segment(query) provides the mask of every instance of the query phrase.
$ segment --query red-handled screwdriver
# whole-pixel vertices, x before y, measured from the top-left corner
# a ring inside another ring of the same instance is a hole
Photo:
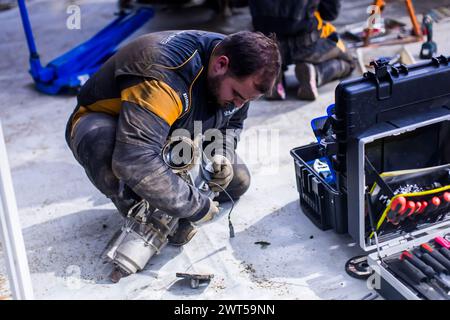
[[[443,255],[438,251],[433,249],[429,244],[425,243],[420,246],[422,251],[429,254],[440,263],[449,271],[450,271],[450,261]]]
[[[426,210],[428,206],[428,202],[426,201],[422,201],[421,203],[421,207],[418,212],[418,214],[422,214]]]
[[[418,201],[416,203],[416,208],[415,213],[417,213],[421,211],[422,206],[422,202]]]
[[[439,251],[440,253],[450,260],[450,249],[449,251],[450,246],[450,242],[444,238],[442,237],[436,237],[434,240],[436,244],[437,244],[440,246]]]
[[[429,277],[433,277],[437,274],[436,273],[433,269],[417,257],[413,255],[409,252],[407,251],[403,251],[400,257],[401,260],[405,260],[405,259],[409,261],[418,268]]]
[[[436,197],[433,197],[431,202],[432,204],[435,208],[439,207],[441,203],[441,199],[440,201],[439,197],[435,196]]]
[[[448,240],[444,238],[439,236],[434,239],[436,243],[440,245],[442,247],[448,249],[450,249],[450,241],[448,241]]]
[[[391,204],[391,210],[392,210],[400,214],[403,214],[406,209],[406,207],[407,201],[405,197],[401,196],[394,199]]]
[[[416,210],[416,203],[413,201],[407,201],[405,213],[401,214],[401,220],[403,220],[407,217],[408,217],[413,214]]]
[[[395,225],[398,224],[398,217],[405,212],[406,208],[407,201],[405,197],[401,196],[399,196],[393,200],[390,207],[390,211],[388,212],[387,219],[390,222]]]
[[[417,257],[407,251],[403,251],[400,257],[400,260],[407,260],[413,265],[416,267],[428,277],[431,279],[435,279],[447,292],[450,290],[450,287],[448,283],[436,272],[432,268]]]
[[[446,192],[443,194],[443,198],[444,202],[449,203],[450,203],[450,192]]]
[[[442,196],[443,204],[445,207],[446,208],[450,206],[450,192],[445,192]]]

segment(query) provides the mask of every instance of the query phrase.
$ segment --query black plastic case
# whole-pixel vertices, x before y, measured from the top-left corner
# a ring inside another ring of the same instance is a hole
[[[436,234],[442,235],[449,232],[450,218],[416,232],[395,234],[376,243],[366,237],[368,223],[365,208],[365,189],[371,182],[366,180],[365,158],[368,158],[378,172],[422,168],[450,163],[450,71],[449,58],[441,56],[419,64],[407,67],[402,65],[390,66],[384,61],[375,62],[375,72],[366,74],[359,78],[341,82],[335,90],[335,112],[330,118],[335,141],[296,148],[290,152],[295,162],[297,183],[301,206],[305,214],[322,229],[332,228],[341,233],[347,231],[364,250],[372,252],[369,261],[383,279],[384,290],[379,290],[388,297],[392,297],[412,299],[417,296],[400,283],[395,277],[389,276],[389,271],[380,268],[379,259],[409,247],[408,244],[419,243],[425,238],[430,239]],[[336,187],[329,186],[306,162],[323,156],[328,156],[336,173]],[[342,228],[342,221],[347,221],[347,228]]]
[[[320,158],[320,148],[318,143],[314,143],[306,146],[296,148],[290,151],[294,159],[296,176],[297,189],[299,193],[300,203],[304,213],[316,226],[322,230],[334,229],[338,233],[344,234],[347,233],[347,210],[346,197],[334,187],[327,184],[324,180],[307,162]]]

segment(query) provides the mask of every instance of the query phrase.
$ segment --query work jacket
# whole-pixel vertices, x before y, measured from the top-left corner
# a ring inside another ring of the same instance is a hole
[[[337,17],[340,9],[340,0],[250,0],[249,5],[253,23],[255,30],[260,31],[266,34],[275,33],[279,38],[283,38],[289,36],[297,35],[301,33],[310,33],[318,28],[317,11],[322,20],[331,21]]]
[[[104,112],[118,117],[116,140],[112,161],[112,168],[115,175],[153,206],[177,217],[188,218],[193,221],[199,220],[208,212],[210,203],[207,197],[199,193],[196,188],[188,184],[172,172],[170,168],[162,161],[161,150],[169,135],[176,129],[184,128],[193,136],[195,120],[202,124],[202,133],[211,128],[216,128],[227,132],[224,148],[228,157],[233,158],[238,138],[248,111],[248,103],[240,108],[234,106],[220,107],[209,94],[207,87],[207,68],[212,52],[225,35],[215,33],[191,30],[193,31],[167,31],[148,34],[133,41],[121,49],[106,62],[83,86],[78,96],[78,105],[71,116],[67,128],[66,139],[70,140],[74,128],[81,117],[91,112]]]

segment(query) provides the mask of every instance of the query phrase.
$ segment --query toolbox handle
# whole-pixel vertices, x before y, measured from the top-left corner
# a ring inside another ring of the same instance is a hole
[[[391,73],[390,74],[391,67],[389,64],[389,59],[385,58],[381,58],[370,62],[370,65],[374,67],[376,73],[370,72],[366,72],[363,76],[375,82],[376,87],[377,99],[380,100],[384,100],[388,99],[392,96],[393,86],[393,81]],[[380,84],[383,80],[387,80],[389,84],[388,90],[382,90],[381,84]]]

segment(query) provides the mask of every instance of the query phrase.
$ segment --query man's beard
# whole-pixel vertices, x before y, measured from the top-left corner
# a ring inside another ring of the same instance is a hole
[[[220,106],[222,106],[226,105],[226,103],[219,101],[219,96],[220,86],[223,80],[226,76],[227,75],[219,75],[214,77],[207,79],[207,87],[210,99],[216,104]]]

